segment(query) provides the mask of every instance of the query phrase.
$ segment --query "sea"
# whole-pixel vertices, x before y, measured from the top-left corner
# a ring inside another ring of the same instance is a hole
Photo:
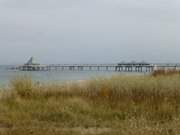
[[[114,75],[121,75],[140,74],[138,73],[127,73],[123,72],[107,71],[24,71],[8,70],[8,67],[11,67],[6,65],[1,65],[0,68],[0,86],[7,86],[12,79],[19,77],[27,76],[30,77],[34,81],[46,83],[46,82],[51,83],[61,83],[65,82],[74,81],[86,80],[91,79],[104,77],[106,78],[110,77]]]

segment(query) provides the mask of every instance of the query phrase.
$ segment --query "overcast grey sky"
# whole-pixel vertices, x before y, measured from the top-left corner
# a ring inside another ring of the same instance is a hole
[[[131,61],[133,60],[140,61],[144,60],[154,62],[180,62],[180,40],[178,37],[180,34],[180,0],[0,0],[0,64],[11,64],[24,62],[31,56],[35,56],[41,63],[106,63],[124,61]]]

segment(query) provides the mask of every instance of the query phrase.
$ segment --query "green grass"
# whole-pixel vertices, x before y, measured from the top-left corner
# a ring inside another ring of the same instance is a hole
[[[114,76],[108,80],[104,78],[94,79],[80,83],[54,84],[44,84],[34,83],[31,79],[26,77],[13,79],[10,83],[9,88],[2,88],[0,95],[0,135],[46,135],[116,135],[180,135],[180,75],[174,75],[168,76],[160,75],[155,77],[151,76]]]

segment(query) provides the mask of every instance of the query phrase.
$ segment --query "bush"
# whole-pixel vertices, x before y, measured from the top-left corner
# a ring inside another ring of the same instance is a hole
[[[152,76],[156,77],[157,76],[164,76],[177,75],[177,74],[180,75],[180,70],[170,69],[166,70],[164,69],[161,69],[153,71]]]

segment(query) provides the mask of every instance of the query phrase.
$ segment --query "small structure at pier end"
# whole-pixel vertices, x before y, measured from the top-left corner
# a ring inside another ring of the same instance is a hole
[[[34,58],[35,57],[31,57],[28,61],[28,62],[23,65],[18,67],[18,70],[23,71],[43,71],[48,70],[46,65],[42,65],[36,62]]]

